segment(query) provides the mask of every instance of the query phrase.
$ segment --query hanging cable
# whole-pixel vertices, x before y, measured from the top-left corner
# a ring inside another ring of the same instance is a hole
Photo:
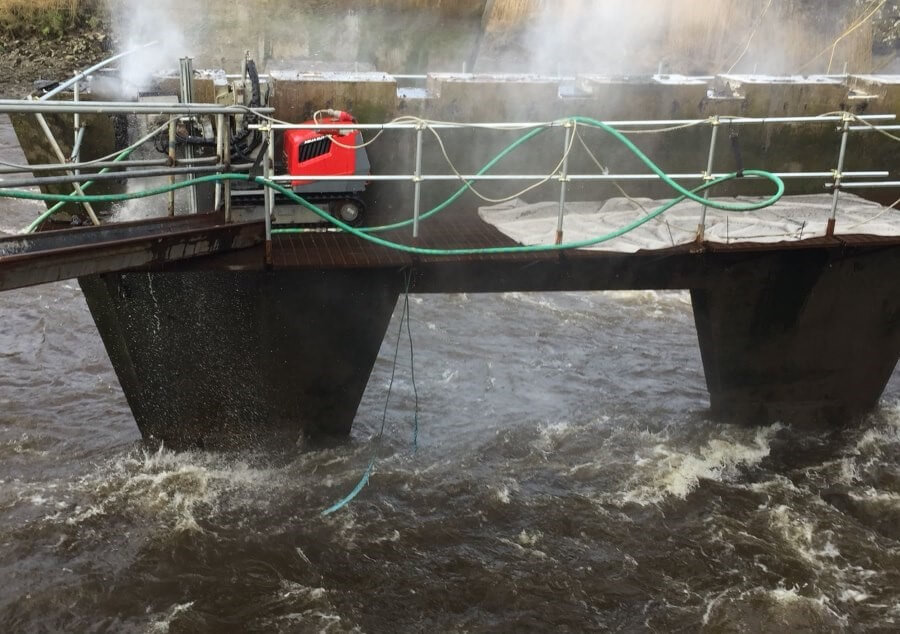
[[[475,189],[471,181],[467,180],[463,176],[453,163],[439,134],[432,128],[431,130],[434,134],[442,154],[447,164],[451,170],[464,185],[468,189],[477,197],[486,202],[497,204],[510,201],[519,198],[527,193],[536,189],[553,179],[555,175],[559,172],[570,154],[574,145],[575,135],[573,134],[559,162],[549,175],[521,190],[515,193],[505,197],[496,199],[484,195]],[[578,121],[574,119],[572,121],[573,132],[577,132]]]
[[[847,230],[854,229],[871,223],[879,219],[885,215],[893,211],[897,211],[897,207],[900,206],[900,198],[873,217],[863,221],[847,227]]]
[[[735,162],[735,172],[738,178],[743,178],[744,166],[739,134],[736,128],[730,125],[729,135],[730,145]]]
[[[417,453],[418,448],[419,426],[419,398],[415,375],[415,363],[413,338],[411,330],[411,320],[409,310],[409,299],[408,295],[413,271],[409,271],[407,280],[405,305],[407,334],[409,342],[411,383],[413,388],[414,398],[413,435],[412,441],[413,454]]]
[[[750,34],[745,47],[738,57],[725,73],[731,73],[744,57],[748,51],[754,38],[771,6],[773,4],[773,0],[769,0],[758,19]]]
[[[867,22],[886,4],[887,0],[881,0],[877,6],[869,13],[853,24],[845,31],[831,44],[823,49],[803,65],[798,68],[798,71],[803,71],[824,54],[830,50],[832,51],[826,73],[830,72],[837,45],[844,39]]]
[[[409,293],[412,276],[411,271],[405,271],[404,303],[401,311],[399,329],[392,364],[392,368],[379,431],[375,439],[372,456],[364,472],[359,481],[349,494],[333,505],[321,512],[322,516],[328,516],[342,509],[348,505],[355,499],[368,483],[374,470],[384,435],[388,410],[396,375],[400,347],[405,323],[409,332],[410,348],[410,358],[413,359],[412,344],[412,336],[408,326],[409,312]],[[415,432],[414,439],[417,443],[418,427],[418,396],[416,391],[415,412]],[[413,378],[414,391],[415,383]]]
[[[590,149],[580,133],[576,132],[578,138],[584,150],[603,174],[608,174],[608,168],[601,164],[601,163]],[[648,211],[642,203],[630,196],[621,186],[618,181],[613,180],[612,183],[625,199],[635,205],[647,215]]]

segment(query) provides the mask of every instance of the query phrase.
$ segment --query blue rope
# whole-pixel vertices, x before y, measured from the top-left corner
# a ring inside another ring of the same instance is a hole
[[[368,483],[377,458],[373,455],[361,479],[350,493],[344,498],[332,506],[321,512],[322,516],[327,516],[332,514],[343,508],[353,501]]]
[[[415,369],[414,348],[413,339],[411,331],[411,321],[409,311],[409,299],[408,295],[409,289],[409,279],[407,282],[407,290],[405,306],[407,331],[409,342],[411,379],[414,395],[414,409],[413,432],[413,437],[412,441],[413,449],[412,453],[415,455],[418,449],[419,423],[419,399],[415,376]]]
[[[406,276],[406,282],[404,306],[401,312],[401,317],[397,341],[393,358],[391,375],[384,407],[380,430],[376,438],[374,451],[366,469],[354,489],[345,497],[321,513],[322,516],[328,516],[342,509],[348,505],[355,499],[368,483],[373,472],[377,459],[378,451],[381,445],[386,425],[386,419],[396,373],[400,344],[403,335],[404,321],[406,323],[410,341],[412,340],[408,324],[409,310],[409,292],[412,274],[408,272]],[[418,429],[418,396],[416,391],[415,430],[414,443],[417,443]]]

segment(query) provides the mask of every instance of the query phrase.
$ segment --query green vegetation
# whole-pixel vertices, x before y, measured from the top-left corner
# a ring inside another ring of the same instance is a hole
[[[100,23],[105,6],[104,0],[0,0],[0,32],[7,36],[19,37],[37,34],[48,36],[58,36],[75,27],[95,27]]]

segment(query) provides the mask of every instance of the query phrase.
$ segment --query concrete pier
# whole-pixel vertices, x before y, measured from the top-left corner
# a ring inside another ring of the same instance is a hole
[[[875,408],[900,356],[900,280],[892,273],[900,270],[900,248],[871,247],[849,252],[830,252],[817,249],[735,253],[720,257],[719,266],[710,268],[703,287],[692,290],[694,313],[713,413],[728,420],[757,422],[778,420],[793,423],[846,422]]]
[[[347,435],[400,292],[400,276],[386,271],[331,271],[276,272],[123,273],[86,277],[79,280],[90,309],[143,437],[177,448],[194,447],[213,448],[295,441],[301,431],[311,435]]]

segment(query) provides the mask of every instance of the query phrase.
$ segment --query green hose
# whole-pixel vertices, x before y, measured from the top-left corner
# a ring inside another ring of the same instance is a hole
[[[621,237],[664,213],[679,203],[689,198],[713,207],[721,209],[716,201],[705,199],[695,194],[738,177],[736,172],[706,183],[670,201],[664,205],[618,230],[595,238],[574,242],[549,245],[530,245],[502,247],[448,249],[439,249],[409,246],[370,235],[350,226],[277,184],[268,182],[261,178],[256,180],[262,184],[267,185],[347,232],[375,244],[411,254],[434,256],[449,256],[493,254],[529,253],[568,250],[589,247]],[[782,197],[784,192],[784,183],[772,173],[756,170],[745,170],[744,174],[768,178],[778,184],[778,193],[766,201],[765,205],[749,205],[747,209],[729,209],[733,211],[749,211],[772,205]],[[273,229],[272,234],[305,233],[305,229]]]
[[[640,159],[652,172],[680,195],[641,218],[617,230],[599,237],[556,245],[531,245],[481,248],[439,249],[410,246],[373,236],[369,233],[411,225],[412,220],[368,229],[357,229],[333,217],[329,213],[299,196],[291,190],[264,178],[232,173],[209,175],[186,181],[128,194],[87,195],[83,196],[48,194],[18,190],[0,190],[0,197],[67,202],[118,202],[132,199],[150,197],[198,184],[228,180],[251,181],[270,188],[311,211],[321,218],[348,233],[375,244],[411,254],[435,256],[523,253],[558,251],[588,247],[620,237],[655,218],[684,200],[689,199],[715,209],[736,212],[753,211],[773,205],[785,194],[785,184],[776,174],[759,170],[744,170],[743,175],[759,176],[776,184],[776,193],[762,201],[746,203],[730,203],[704,198],[698,194],[708,189],[739,177],[736,172],[708,182],[692,190],[684,188],[665,173],[624,135],[600,121],[584,117],[573,117],[572,121],[601,129],[610,134]],[[540,130],[534,130],[510,145],[483,168],[478,174],[483,174],[511,151],[537,134]],[[462,195],[468,184],[466,184],[446,201],[421,216],[420,220],[438,213]],[[273,234],[304,233],[305,229],[273,229]]]
[[[71,201],[59,201],[40,216],[25,229],[24,234],[33,233],[44,222],[50,218],[55,214],[66,204]],[[134,147],[124,151],[113,159],[113,162],[120,162],[132,154],[138,148]],[[82,191],[93,185],[96,181],[87,181],[82,186]],[[112,168],[108,167],[101,170],[99,174],[107,173]]]
[[[484,175],[501,160],[514,150],[529,140],[541,133],[547,130],[547,128],[538,128],[524,135],[508,146],[485,165],[482,169],[477,172],[478,176]],[[432,209],[420,215],[419,220],[425,220],[441,211],[453,203],[468,190],[472,182],[468,181],[461,187],[449,198]],[[407,220],[387,225],[360,229],[366,233],[371,233],[401,228],[414,224],[414,219]]]

